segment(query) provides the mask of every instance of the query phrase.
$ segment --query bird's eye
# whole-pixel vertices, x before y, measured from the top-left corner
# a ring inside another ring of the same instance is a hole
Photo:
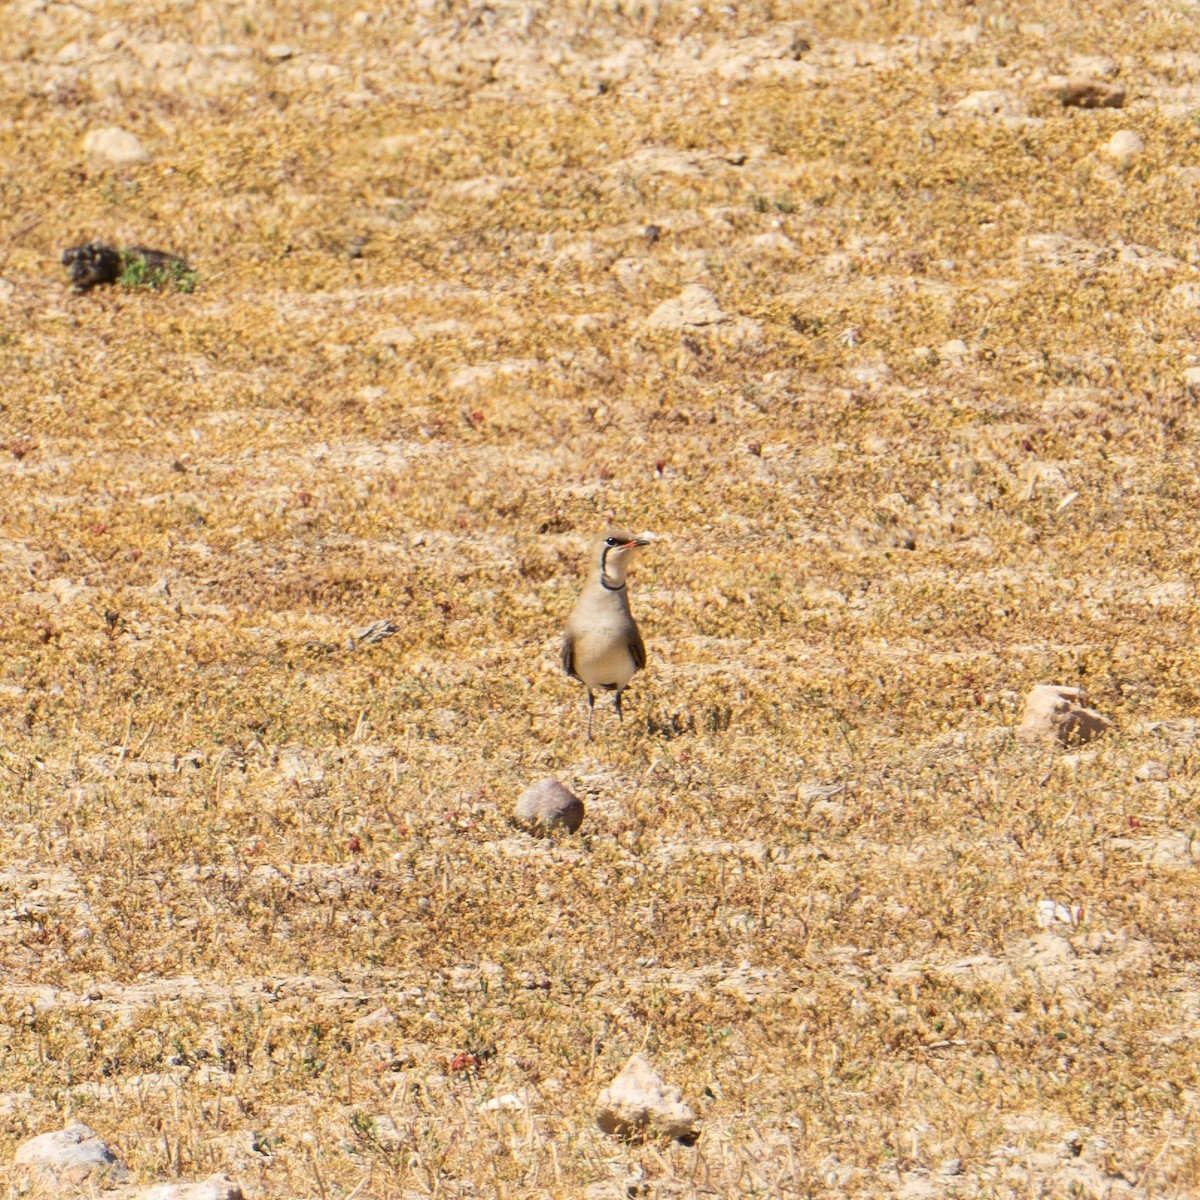
[[[623,544],[621,540],[615,536],[611,536],[606,539],[606,544],[610,547],[616,547]]]

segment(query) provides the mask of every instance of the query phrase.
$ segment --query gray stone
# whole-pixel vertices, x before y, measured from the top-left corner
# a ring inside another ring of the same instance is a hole
[[[123,1182],[127,1177],[128,1171],[90,1127],[77,1122],[62,1129],[39,1135],[22,1143],[16,1150],[13,1161],[19,1175],[27,1182],[57,1185],[76,1185],[88,1181]]]
[[[136,136],[117,127],[90,130],[83,138],[83,148],[85,153],[94,158],[118,166],[130,166],[147,162],[150,156]]]
[[[653,330],[674,330],[710,326],[719,324],[727,319],[714,295],[707,289],[699,285],[691,285],[683,289],[678,297],[663,302],[647,317],[647,327]]]
[[[996,90],[982,90],[969,93],[954,104],[953,111],[965,115],[986,117],[1005,112],[1009,107],[1009,100],[1004,92]]]
[[[514,818],[519,825],[534,832],[546,832],[560,825],[572,834],[578,830],[584,819],[584,803],[552,776],[528,786],[518,799],[514,811]]]
[[[1102,56],[1076,55],[1071,58],[1067,64],[1068,75],[1078,78],[1111,79],[1119,73],[1119,65],[1114,59],[1108,56]]]
[[[1088,76],[1052,76],[1042,88],[1047,96],[1056,100],[1064,107],[1095,108],[1122,108],[1127,97],[1123,86]]]
[[[793,240],[777,230],[755,235],[751,240],[751,245],[756,249],[769,253],[791,254],[796,251],[796,244]]]
[[[1081,688],[1049,684],[1039,684],[1027,696],[1018,736],[1027,743],[1053,739],[1064,745],[1078,745],[1089,741],[1111,727],[1111,722],[1097,711],[1086,706],[1086,696]]]
[[[609,1086],[598,1097],[597,1123],[604,1133],[629,1138],[648,1131],[691,1143],[697,1135],[695,1114],[684,1101],[678,1088],[664,1083],[642,1054],[634,1054]]]
[[[376,334],[374,340],[378,344],[393,348],[410,345],[417,340],[414,334],[407,326],[400,325],[390,327]]]

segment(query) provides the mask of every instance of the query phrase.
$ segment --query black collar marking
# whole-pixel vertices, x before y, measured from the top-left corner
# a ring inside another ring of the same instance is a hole
[[[612,585],[607,582],[607,556],[609,551],[612,547],[605,545],[602,551],[601,562],[601,570],[600,581],[602,586],[607,590],[612,591],[623,590],[625,586],[624,582],[618,585]]]

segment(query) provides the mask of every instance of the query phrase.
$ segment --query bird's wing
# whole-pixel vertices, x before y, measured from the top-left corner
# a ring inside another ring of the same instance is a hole
[[[628,645],[628,649],[638,671],[646,666],[646,650],[639,628],[634,624],[631,630]]]
[[[561,646],[561,660],[564,671],[568,676],[579,678],[575,670],[574,659],[574,636],[569,629],[564,635]]]

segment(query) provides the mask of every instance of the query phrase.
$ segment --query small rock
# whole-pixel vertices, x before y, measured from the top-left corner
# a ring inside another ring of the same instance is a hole
[[[691,1144],[698,1137],[694,1113],[683,1100],[679,1089],[663,1082],[642,1054],[634,1054],[609,1086],[598,1097],[597,1123],[605,1133],[625,1137],[635,1136],[648,1130]]]
[[[699,285],[690,285],[684,289],[677,298],[665,301],[656,308],[647,319],[647,326],[652,329],[667,330],[716,325],[727,319],[714,295],[707,289]]]
[[[1035,904],[1035,921],[1041,929],[1053,929],[1060,925],[1073,927],[1078,925],[1082,918],[1082,908],[1078,905],[1065,905],[1050,899],[1042,899]]]
[[[1102,108],[1123,108],[1126,96],[1125,89],[1119,85],[1088,76],[1054,76],[1043,87],[1045,93],[1065,107],[1078,107],[1087,109]]]
[[[970,356],[969,346],[961,339],[952,339],[944,344],[938,352],[940,359],[944,361],[961,362]]]
[[[393,621],[386,619],[381,619],[373,622],[367,626],[349,636],[348,642],[351,649],[378,643],[399,632],[399,626]]]
[[[1164,781],[1168,778],[1168,772],[1164,764],[1155,760],[1148,760],[1139,766],[1134,772],[1134,778],[1139,782]]]
[[[521,1098],[513,1093],[505,1093],[485,1101],[479,1106],[482,1111],[489,1112],[495,1112],[499,1111],[513,1113],[524,1111],[525,1105]]]
[[[265,56],[269,61],[276,62],[280,62],[285,61],[294,57],[296,53],[295,48],[289,45],[281,43],[278,43],[268,46],[265,52]]]
[[[584,818],[584,803],[552,776],[528,786],[518,799],[514,811],[514,817],[517,823],[530,831],[547,832],[557,826],[564,826],[571,834],[578,830]]]
[[[1084,56],[1073,56],[1067,65],[1069,75],[1076,78],[1081,77],[1090,78],[1109,79],[1115,77],[1119,70],[1118,62],[1108,56]]]
[[[849,375],[856,383],[868,387],[880,387],[890,379],[892,374],[890,367],[884,362],[874,362],[861,364],[850,369]]]
[[[793,240],[777,230],[754,236],[751,240],[751,244],[755,249],[768,253],[792,254],[796,249],[796,244]]]
[[[136,136],[117,127],[90,130],[83,139],[83,151],[92,157],[117,166],[129,166],[147,162],[150,156]]]
[[[1008,99],[1004,92],[993,90],[974,91],[953,104],[953,111],[964,115],[983,116],[991,116],[1005,111],[1009,104]]]
[[[1200,366],[1187,368],[1183,373],[1183,380],[1188,389],[1200,387]]]
[[[26,1180],[58,1185],[79,1184],[85,1181],[123,1182],[127,1177],[128,1171],[91,1128],[76,1122],[62,1129],[37,1136],[22,1143],[16,1150],[13,1161],[15,1167],[22,1169]]]
[[[1134,157],[1143,151],[1145,145],[1143,139],[1135,132],[1131,130],[1120,130],[1113,134],[1103,148],[1103,152],[1109,157],[1123,163],[1128,163]]]
[[[224,1173],[210,1175],[206,1180],[190,1183],[166,1183],[138,1190],[127,1196],[123,1194],[121,1200],[243,1200],[243,1190]]]
[[[375,335],[374,341],[378,344],[394,348],[409,345],[417,340],[414,334],[407,326],[395,326],[381,331]]]
[[[1085,706],[1086,697],[1082,688],[1048,684],[1041,684],[1033,688],[1026,699],[1022,720],[1017,732],[1019,737],[1030,743],[1051,738],[1065,745],[1086,743],[1111,727],[1111,722],[1097,711]]]

